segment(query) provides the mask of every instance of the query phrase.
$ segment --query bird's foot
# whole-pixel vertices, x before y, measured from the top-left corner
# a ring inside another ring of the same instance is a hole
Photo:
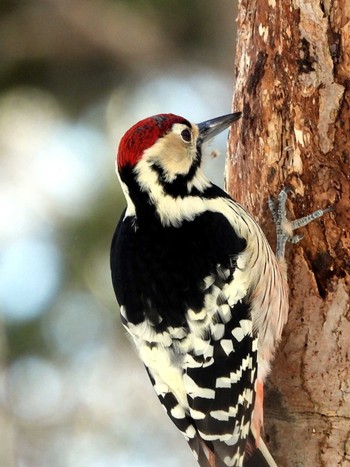
[[[279,194],[277,200],[270,198],[268,202],[276,227],[277,244],[276,249],[276,254],[277,258],[284,258],[285,252],[285,247],[287,242],[294,243],[298,243],[303,237],[303,235],[294,235],[293,231],[308,224],[314,220],[322,216],[327,212],[332,211],[333,207],[327,207],[325,210],[319,209],[308,215],[293,221],[288,221],[286,213],[286,201],[289,193],[293,191],[290,187],[284,187]]]

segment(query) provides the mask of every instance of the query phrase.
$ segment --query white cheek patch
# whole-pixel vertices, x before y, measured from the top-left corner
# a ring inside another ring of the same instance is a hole
[[[161,168],[166,182],[171,182],[175,179],[177,175],[187,175],[196,156],[196,147],[191,144],[187,144],[182,141],[181,137],[173,132],[171,132],[160,139],[150,148],[144,151],[141,161],[142,160],[146,161],[149,166],[156,164]]]

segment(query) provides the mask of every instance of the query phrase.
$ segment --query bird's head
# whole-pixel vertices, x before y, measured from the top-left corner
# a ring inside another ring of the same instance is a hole
[[[159,114],[140,121],[130,128],[121,139],[118,150],[116,165],[124,189],[133,201],[137,203],[137,191],[148,195],[151,200],[154,192],[169,194],[173,196],[184,196],[190,193],[191,189],[195,186],[197,190],[204,179],[203,176],[198,177],[201,163],[201,145],[229,127],[231,123],[239,118],[242,113],[238,112],[219,117],[197,124],[191,123],[183,117],[172,114]],[[201,182],[195,181],[200,178]]]

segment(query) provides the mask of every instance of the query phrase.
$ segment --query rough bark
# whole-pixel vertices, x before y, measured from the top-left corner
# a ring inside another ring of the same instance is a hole
[[[295,195],[288,205],[292,219],[332,204],[334,211],[303,229],[304,239],[296,246],[289,246],[287,253],[290,289],[290,315],[273,367],[265,400],[265,433],[279,466],[350,466],[350,315],[349,304],[350,260],[350,0],[240,0],[238,8],[238,33],[236,57],[236,85],[233,103],[234,110],[243,110],[241,124],[233,127],[230,139],[227,167],[227,190],[254,214],[273,244],[274,227],[267,205],[268,196],[277,194],[283,185],[294,187]]]

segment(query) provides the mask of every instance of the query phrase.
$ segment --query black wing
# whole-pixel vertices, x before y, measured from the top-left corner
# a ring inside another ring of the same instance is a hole
[[[207,454],[209,449],[216,456],[216,467],[223,465],[240,465],[245,451],[254,399],[254,386],[256,375],[256,341],[252,334],[248,301],[242,300],[230,308],[223,290],[225,282],[234,280],[235,263],[234,258],[245,249],[246,241],[238,237],[225,217],[219,213],[207,212],[190,221],[184,223],[179,227],[165,227],[154,221],[134,228],[132,216],[120,222],[112,242],[111,255],[112,278],[118,302],[126,308],[123,321],[127,326],[131,323],[136,326],[147,321],[157,333],[169,334],[174,345],[170,345],[168,350],[172,355],[172,364],[177,366],[182,376],[184,390],[187,395],[187,403],[182,412],[175,409],[180,402],[170,390],[157,394],[173,422],[185,434],[191,447],[197,454],[200,465],[207,467]],[[205,347],[206,351],[202,353],[195,343],[187,354],[181,347],[181,342],[171,329],[185,329],[185,338],[194,335],[188,324],[188,309],[200,315],[208,297],[213,293],[217,293],[217,303],[210,323],[201,335],[199,347]],[[208,277],[216,277],[207,288],[204,281]],[[167,383],[167,381],[154,381],[154,375],[149,371],[152,383]],[[220,270],[230,271],[224,280]],[[149,341],[150,346],[165,345]]]

